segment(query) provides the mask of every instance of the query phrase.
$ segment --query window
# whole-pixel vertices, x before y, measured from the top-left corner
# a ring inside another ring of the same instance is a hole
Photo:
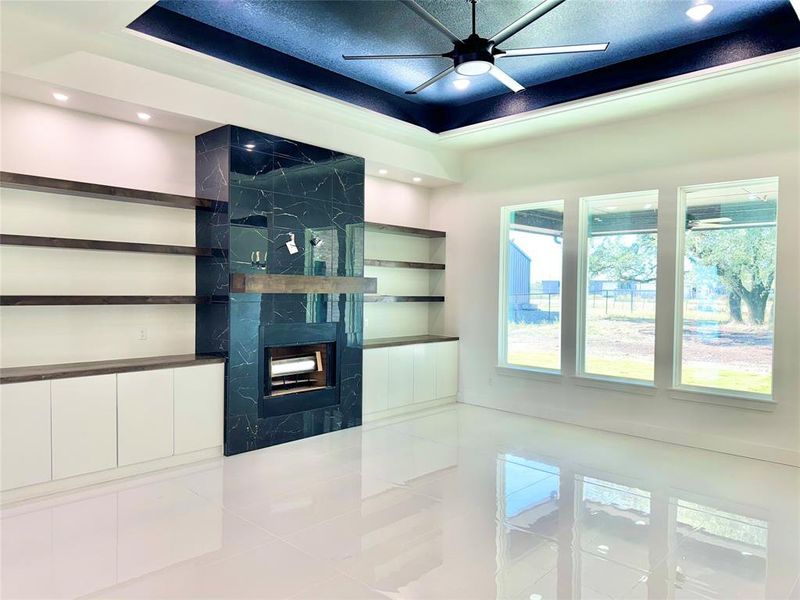
[[[500,301],[501,324],[500,364],[555,371],[560,370],[561,341],[560,319],[561,307],[563,201],[504,208],[502,213],[503,233],[501,237],[501,271],[503,279]]]
[[[770,395],[772,388],[774,293],[776,266],[776,227],[778,192],[778,178],[693,187],[682,189],[682,280],[679,284],[679,311],[676,386],[709,388],[748,395]]]
[[[583,252],[581,323],[579,330],[578,372],[583,375],[649,382],[654,379],[657,249],[657,191],[642,192],[582,198]]]

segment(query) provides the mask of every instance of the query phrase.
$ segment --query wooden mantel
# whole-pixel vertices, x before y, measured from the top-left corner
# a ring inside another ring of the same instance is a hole
[[[310,293],[329,294],[352,293],[375,293],[377,289],[377,278],[334,276],[316,276],[277,274],[253,274],[233,273],[230,279],[230,293],[266,293],[281,294]]]

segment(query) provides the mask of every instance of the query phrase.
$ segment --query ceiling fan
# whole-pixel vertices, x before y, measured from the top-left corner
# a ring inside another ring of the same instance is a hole
[[[466,0],[471,4],[472,34],[462,41],[434,16],[414,0],[399,0],[406,6],[446,36],[455,46],[450,52],[443,53],[384,55],[343,55],[344,60],[393,60],[434,58],[445,57],[453,60],[454,64],[405,94],[416,94],[455,71],[460,75],[469,77],[489,74],[515,92],[521,91],[525,88],[494,63],[497,58],[605,51],[610,43],[586,44],[502,50],[498,46],[559,5],[566,0],[545,0],[490,38],[480,37],[476,31],[476,5],[478,0]]]

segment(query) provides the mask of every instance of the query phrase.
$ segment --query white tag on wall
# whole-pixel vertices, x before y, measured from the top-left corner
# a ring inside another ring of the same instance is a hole
[[[285,244],[290,254],[295,254],[299,252],[298,248],[295,242],[295,233],[289,233],[290,240]]]

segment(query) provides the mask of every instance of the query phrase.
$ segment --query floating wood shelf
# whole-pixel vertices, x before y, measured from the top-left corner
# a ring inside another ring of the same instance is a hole
[[[445,296],[416,296],[394,295],[364,295],[364,302],[381,303],[393,303],[416,302],[424,303],[425,302],[433,303],[438,302],[445,302]]]
[[[0,306],[46,306],[69,305],[146,305],[169,304],[204,304],[209,303],[214,299],[209,296],[159,296],[153,295],[149,296],[89,295],[79,296],[57,295],[2,295],[0,299]]]
[[[367,231],[372,231],[429,238],[442,238],[446,237],[446,233],[441,231],[410,227],[370,222],[365,222],[365,227]]]
[[[4,384],[108,374],[162,369],[224,362],[225,358],[218,356],[206,355],[184,354],[152,357],[58,364],[4,368],[0,370],[0,383]]]
[[[432,343],[458,341],[460,337],[425,334],[423,335],[408,336],[385,338],[376,338],[363,341],[363,349],[370,349]]]
[[[1,171],[0,176],[0,186],[7,188],[72,195],[91,198],[187,209],[210,209],[214,203],[210,200],[188,196],[98,184]]]
[[[365,259],[364,262],[365,266],[396,268],[418,269],[429,270],[445,270],[445,264],[404,261],[387,260],[379,259]]]
[[[167,245],[132,242],[127,242],[50,237],[7,234],[0,234],[0,245],[55,248],[129,252],[157,253],[177,255],[212,256],[212,250],[207,248],[198,248],[186,246]]]
[[[361,277],[317,276],[266,274],[245,274],[237,273],[231,275],[230,288],[231,293],[268,293],[281,294],[312,293],[329,294],[352,293],[373,293],[377,291],[377,279]]]

